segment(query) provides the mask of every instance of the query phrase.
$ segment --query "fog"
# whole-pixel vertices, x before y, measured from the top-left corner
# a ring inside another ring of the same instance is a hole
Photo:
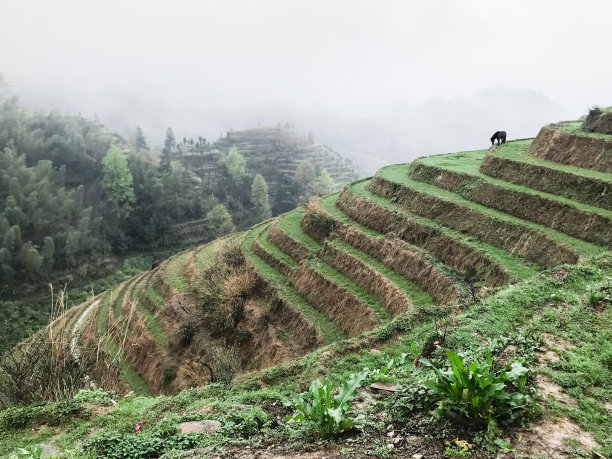
[[[152,146],[161,145],[166,127],[171,125],[179,137],[203,136],[212,141],[228,130],[291,122],[304,132],[312,131],[316,139],[353,158],[366,174],[385,162],[407,161],[419,155],[487,147],[490,134],[503,128],[511,138],[533,137],[544,123],[581,116],[591,105],[612,106],[612,61],[610,57],[612,5],[609,1],[535,1],[433,0],[425,2],[391,1],[284,1],[280,0],[200,1],[136,1],[0,0],[0,72],[24,105],[37,109],[76,113],[95,118],[126,136],[140,125]]]

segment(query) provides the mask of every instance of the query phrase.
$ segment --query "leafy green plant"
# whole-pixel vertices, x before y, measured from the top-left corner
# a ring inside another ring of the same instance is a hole
[[[15,458],[16,459],[39,459],[42,454],[42,445],[34,445],[30,446],[27,446],[23,448],[17,448],[17,453],[11,456],[11,459]]]
[[[115,391],[105,391],[99,387],[95,389],[87,390],[82,389],[73,397],[75,401],[83,403],[86,402],[102,404],[106,405],[115,404],[113,398],[115,395]]]
[[[306,400],[304,396],[300,395],[295,398],[293,405],[298,412],[295,416],[287,418],[290,421],[303,420],[313,424],[321,434],[328,435],[340,432],[355,425],[354,420],[347,416],[350,406],[350,401],[354,398],[356,391],[362,384],[367,376],[367,372],[362,372],[352,376],[343,383],[342,387],[338,394],[334,396],[334,386],[328,382],[322,382],[317,379],[311,383],[308,393],[313,400]]]
[[[463,417],[477,425],[491,425],[490,421],[503,417],[504,420],[511,421],[517,418],[521,412],[532,403],[532,398],[527,394],[526,383],[529,370],[518,361],[509,364],[496,374],[494,370],[490,350],[483,362],[475,361],[468,366],[454,351],[446,350],[450,369],[443,372],[426,360],[420,360],[423,364],[433,369],[437,380],[427,380],[424,384],[431,392],[433,396],[439,399],[439,404],[434,413],[440,415],[450,411]]]
[[[383,367],[370,370],[368,367],[364,368],[363,371],[367,373],[367,380],[374,382],[388,382],[392,379],[391,372],[395,365],[396,361],[393,357],[387,361],[387,362]],[[404,364],[408,355],[407,353],[402,353],[400,357],[397,359],[397,364],[400,366]]]

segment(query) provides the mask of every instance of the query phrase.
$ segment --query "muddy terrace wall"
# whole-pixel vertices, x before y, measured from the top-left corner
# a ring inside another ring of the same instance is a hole
[[[540,166],[521,161],[516,161],[491,154],[487,154],[481,164],[480,169],[483,174],[515,184],[564,197],[606,209],[612,210],[612,183],[592,177],[583,176],[548,167]]]
[[[424,164],[417,160],[410,167],[409,175],[412,179],[432,184],[438,187],[455,193],[470,201],[498,210],[507,214],[539,224],[589,242],[608,246],[612,240],[612,220],[603,216],[579,209],[566,204],[539,196],[496,186],[476,177]]]
[[[549,125],[542,128],[528,150],[528,154],[534,157],[563,164],[596,170],[608,173],[612,172],[612,138],[608,139],[573,135]]]
[[[442,260],[457,271],[465,271],[472,269],[476,271],[475,278],[491,287],[506,285],[518,280],[504,267],[481,251],[469,246],[454,238],[448,236],[438,229],[422,224],[379,206],[374,203],[355,195],[348,186],[342,192],[336,202],[336,206],[352,219],[361,224],[383,234],[393,233],[402,240],[420,247]]]
[[[373,179],[369,186],[370,190],[375,194],[395,201],[410,211],[467,234],[473,235],[481,241],[503,249],[512,254],[516,254],[546,267],[552,267],[566,263],[576,263],[579,258],[578,253],[568,246],[552,239],[545,235],[521,225],[496,219],[462,204],[444,200],[406,187],[377,175]]]

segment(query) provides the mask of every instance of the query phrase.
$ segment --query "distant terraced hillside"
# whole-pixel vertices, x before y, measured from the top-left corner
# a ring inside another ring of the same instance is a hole
[[[68,323],[77,348],[100,347],[105,357],[94,367],[92,378],[104,386],[144,393],[171,393],[212,380],[227,380],[237,373],[258,370],[295,358],[327,344],[353,338],[401,317],[450,315],[511,284],[519,283],[559,264],[579,262],[607,251],[612,247],[612,173],[600,165],[608,163],[610,150],[593,156],[551,153],[555,145],[548,132],[557,129],[578,145],[593,138],[569,133],[548,125],[535,140],[516,141],[486,150],[431,156],[406,164],[381,168],[374,177],[348,184],[341,192],[310,200],[307,205],[262,223],[249,230],[173,256],[152,272],[145,272],[79,308]],[[284,168],[289,175],[296,160],[319,155],[322,167],[330,151],[306,145],[299,155],[269,164],[258,140],[270,133],[265,129],[231,133],[228,144],[238,145],[249,161],[261,161],[261,168]],[[329,168],[337,181],[350,178],[353,171]],[[295,141],[299,151],[300,139],[293,131],[282,131],[283,142]],[[595,136],[612,142],[612,136]]]
[[[263,175],[269,186],[272,207],[281,211],[286,211],[282,204],[288,199],[284,194],[293,182],[296,169],[300,161],[308,161],[321,170],[325,168],[336,183],[340,185],[355,180],[360,176],[357,170],[350,161],[328,147],[320,144],[307,136],[293,129],[270,127],[263,127],[230,132],[209,147],[182,146],[182,160],[190,165],[192,169],[205,175],[207,171],[213,169],[223,154],[233,147],[247,160],[247,169],[254,170]]]

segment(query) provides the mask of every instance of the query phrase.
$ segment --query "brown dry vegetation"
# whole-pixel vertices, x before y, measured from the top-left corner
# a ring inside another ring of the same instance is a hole
[[[612,172],[612,139],[579,136],[564,132],[549,125],[542,128],[528,150],[528,154],[534,157],[559,163],[606,172]]]
[[[261,258],[268,264],[282,274],[286,276],[290,273],[291,269],[287,263],[280,259],[276,257],[269,252],[255,239],[254,239],[252,244],[252,248],[254,253]]]
[[[373,328],[376,324],[376,318],[373,311],[346,289],[331,281],[306,264],[302,263],[290,274],[289,279],[291,284],[299,294],[320,311],[348,336],[353,337]]]
[[[427,260],[427,256],[420,251],[407,245],[401,241],[392,239],[372,237],[348,225],[336,220],[313,201],[308,207],[302,225],[306,232],[314,237],[318,237],[322,234],[322,230],[317,230],[317,222],[324,221],[321,217],[313,219],[312,214],[318,214],[334,221],[332,236],[336,236],[358,249],[377,259],[390,269],[410,280],[429,293],[436,303],[455,303],[462,295],[461,291],[450,277],[442,273],[431,263]]]
[[[336,202],[337,207],[358,223],[379,232],[390,236],[394,234],[399,238],[411,244],[421,247],[442,260],[457,271],[466,271],[473,268],[476,272],[475,278],[491,287],[495,287],[518,281],[506,268],[496,262],[484,253],[453,238],[446,235],[438,229],[418,223],[399,214],[383,208],[354,194],[349,188],[345,188],[340,195]]]
[[[359,286],[372,293],[391,314],[395,315],[399,313],[412,311],[413,304],[399,288],[380,273],[356,257],[348,253],[326,243],[320,257],[337,270],[354,281]]]
[[[553,168],[546,167],[521,161],[517,161],[497,156],[493,154],[487,154],[480,166],[480,172],[495,178],[541,191],[561,196],[588,204],[594,205],[605,209],[612,210],[612,183],[596,178],[579,175]]]
[[[500,187],[486,182],[476,177],[465,174],[428,165],[416,160],[411,165],[409,175],[414,180],[426,182],[459,195],[466,199],[500,211],[550,228],[590,242],[606,245],[612,241],[612,219],[579,209],[564,203],[540,196]]]
[[[268,240],[277,247],[288,255],[297,262],[307,258],[309,253],[308,248],[302,243],[292,238],[280,228],[276,222],[270,226],[270,229],[268,235]]]
[[[388,180],[380,176],[375,176],[370,185],[370,190],[374,193],[385,198],[392,199],[412,212],[464,233],[472,235],[481,241],[506,250],[509,254],[515,254],[546,267],[552,267],[566,263],[576,263],[579,259],[578,253],[572,248],[530,228],[508,221],[499,220],[467,206],[454,202],[443,200],[435,196],[429,195]]]

